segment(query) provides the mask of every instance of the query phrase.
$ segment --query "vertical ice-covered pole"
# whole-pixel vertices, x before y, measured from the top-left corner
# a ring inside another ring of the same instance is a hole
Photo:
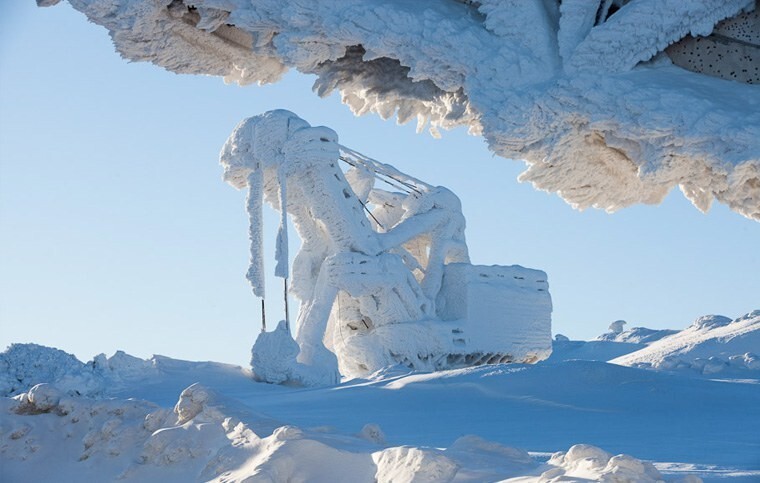
[[[246,277],[255,295],[262,298],[262,331],[266,329],[266,321],[264,307],[265,287],[263,253],[263,172],[257,165],[247,176],[248,196],[246,202],[246,207],[249,219],[250,262]]]
[[[278,167],[277,173],[278,181],[278,199],[280,206],[281,218],[277,236],[275,257],[276,259],[275,276],[283,278],[284,289],[285,327],[289,332],[288,287],[289,261],[288,260],[288,238],[287,215],[287,193],[286,178],[284,165],[282,162]]]

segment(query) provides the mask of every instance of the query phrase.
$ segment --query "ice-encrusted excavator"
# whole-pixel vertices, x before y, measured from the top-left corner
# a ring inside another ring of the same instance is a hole
[[[262,331],[253,348],[252,367],[257,379],[275,383],[314,385],[339,383],[340,377],[360,377],[399,363],[418,370],[433,370],[502,362],[533,362],[546,358],[551,352],[551,301],[545,272],[514,266],[479,266],[470,264],[464,232],[465,224],[459,199],[448,189],[430,185],[339,144],[337,133],[326,127],[313,127],[290,111],[276,110],[240,122],[220,153],[226,181],[238,189],[248,188],[247,208],[250,222],[251,262],[247,276],[255,295],[264,298],[264,273],[262,253],[262,209],[264,200],[283,214],[278,235],[275,274],[292,282],[288,291],[301,302],[293,340],[286,320],[271,332]],[[302,242],[289,276],[287,245],[287,214],[291,217]]]

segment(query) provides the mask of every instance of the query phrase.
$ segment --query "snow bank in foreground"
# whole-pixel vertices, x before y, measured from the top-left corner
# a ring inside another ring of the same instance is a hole
[[[645,348],[611,360],[612,363],[630,366],[666,370],[690,370],[709,375],[732,373],[743,374],[750,373],[760,375],[760,310],[756,310],[734,320],[721,316],[704,316],[699,318],[687,329],[659,340]]]
[[[402,481],[427,476],[443,480],[453,473],[455,481],[492,481],[513,477],[546,481],[562,473],[565,480],[578,480],[585,476],[613,481],[634,466],[634,482],[652,475],[651,467],[627,458],[612,458],[601,450],[574,445],[579,442],[664,463],[655,464],[665,477],[692,474],[709,478],[731,476],[734,481],[751,481],[759,475],[756,450],[760,431],[760,385],[742,381],[726,382],[588,361],[484,366],[443,372],[406,374],[390,371],[372,380],[354,380],[336,387],[300,389],[253,382],[250,371],[218,363],[179,361],[157,356],[128,374],[116,371],[102,377],[102,388],[96,397],[82,396],[55,383],[36,387],[35,380],[50,373],[44,363],[27,372],[26,387],[14,398],[0,398],[0,481],[42,481],[110,481],[122,475],[129,481],[192,481],[210,479],[236,481],[253,474],[264,481],[283,479],[333,481],[398,478]],[[25,361],[50,360],[57,350],[37,347]],[[86,373],[93,364],[79,364],[68,375]],[[514,446],[542,452],[530,458]],[[548,456],[560,449],[567,450],[565,455]]]
[[[49,481],[52,476],[58,481],[109,480],[134,481],[304,481],[323,482],[346,481],[359,482],[388,481],[401,482],[490,481],[520,477],[522,481],[565,481],[578,478],[603,481],[662,482],[662,476],[652,464],[624,455],[613,456],[594,446],[576,444],[567,451],[554,454],[546,464],[539,463],[523,450],[508,447],[473,436],[460,437],[447,449],[386,445],[377,425],[367,425],[354,435],[341,434],[327,430],[305,430],[294,426],[278,425],[252,417],[225,403],[221,395],[196,383],[182,391],[172,412],[141,400],[110,399],[106,400],[66,396],[51,384],[40,384],[11,399],[0,400],[0,452],[3,462],[0,475],[4,481]]]
[[[579,0],[528,2],[426,0],[411,3],[386,0],[343,0],[337,9],[334,0],[185,0],[164,1],[142,0],[68,0],[72,6],[109,30],[117,50],[128,60],[149,61],[175,72],[224,76],[225,81],[245,84],[275,82],[288,67],[318,76],[314,90],[323,97],[336,89],[355,114],[376,113],[384,118],[397,117],[400,123],[416,119],[420,129],[429,121],[433,131],[462,125],[485,137],[493,151],[503,157],[526,160],[530,167],[519,178],[558,194],[578,209],[593,207],[614,211],[635,203],[658,203],[677,185],[699,210],[707,210],[714,198],[747,217],[760,221],[760,86],[728,81],[675,67],[665,53],[668,47],[689,36],[709,36],[717,24],[720,36],[713,49],[749,49],[747,54],[731,60],[729,54],[710,62],[710,68],[729,77],[732,70],[753,70],[756,60],[742,30],[756,36],[754,17],[739,14],[756,9],[755,0],[639,0],[632,2],[591,2]],[[701,49],[687,42],[679,47],[679,58],[698,57]],[[40,5],[55,4],[58,0],[37,0]]]

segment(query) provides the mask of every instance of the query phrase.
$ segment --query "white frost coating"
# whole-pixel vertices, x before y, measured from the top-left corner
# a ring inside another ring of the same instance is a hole
[[[567,71],[588,71],[597,73],[601,71],[620,72],[630,71],[639,63],[650,59],[674,42],[690,34],[697,36],[710,34],[716,24],[720,21],[753,6],[754,0],[689,1],[679,0],[636,0],[625,5],[605,22],[589,32],[578,46],[566,66]],[[636,32],[637,36],[631,39],[630,32]]]
[[[659,203],[675,185],[701,210],[707,210],[714,198],[750,219],[760,220],[760,87],[721,80],[674,67],[661,52],[688,34],[708,35],[718,21],[757,7],[754,0],[640,0],[628,2],[609,16],[611,1],[598,2],[597,23],[592,25],[593,1],[576,0],[504,1],[455,2],[450,0],[403,2],[391,0],[343,0],[337,9],[333,0],[196,0],[192,2],[140,0],[68,0],[77,9],[110,30],[118,52],[132,60],[147,60],[177,72],[221,75],[230,83],[275,82],[288,66],[318,76],[314,89],[322,96],[338,89],[345,103],[357,114],[373,112],[384,118],[396,116],[402,123],[416,118],[420,129],[429,121],[432,131],[462,125],[484,135],[495,154],[528,162],[529,168],[519,179],[557,193],[578,209],[593,207],[613,211],[635,203]]]
[[[283,278],[288,278],[289,271],[288,238],[287,215],[287,210],[282,209],[281,212],[281,217],[276,240],[276,252],[275,256],[276,260],[275,272],[275,276]],[[279,206],[287,206],[287,194],[286,189],[287,181],[282,164],[278,171],[277,176],[279,188],[279,194],[278,198]]]
[[[265,280],[263,254],[263,211],[262,196],[263,182],[260,170],[255,169],[250,172],[247,179],[248,185],[248,193],[246,201],[246,208],[249,220],[250,259],[249,266],[246,277],[255,295],[263,298],[265,295]]]
[[[339,383],[340,374],[350,377],[362,376],[399,363],[418,369],[429,370],[507,361],[532,362],[548,357],[551,349],[551,304],[545,273],[520,267],[471,266],[464,233],[465,223],[459,199],[444,187],[435,187],[338,144],[337,134],[326,127],[312,127],[289,111],[277,110],[240,122],[220,153],[226,181],[239,189],[252,180],[262,180],[264,200],[283,212],[280,232],[287,222],[284,214],[290,214],[303,244],[294,261],[291,293],[302,302],[296,325],[296,345],[282,322],[275,332],[261,334],[253,348],[252,366],[257,378],[270,382],[311,385]],[[251,257],[260,260],[261,252]]]
[[[588,34],[595,24],[600,4],[599,0],[566,0],[560,4],[560,13],[559,30],[557,35],[559,51],[562,60],[566,62],[570,59],[572,54],[575,49]]]

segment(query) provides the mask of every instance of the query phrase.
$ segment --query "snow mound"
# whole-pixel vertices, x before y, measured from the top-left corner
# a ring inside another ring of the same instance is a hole
[[[591,341],[561,340],[555,340],[552,345],[552,354],[546,361],[552,363],[575,360],[594,361],[600,361],[605,362],[632,352],[634,352],[646,347],[644,344],[638,343],[598,340]]]
[[[54,383],[64,391],[73,391],[83,393],[91,393],[100,389],[101,384],[96,375],[74,356],[61,350],[34,344],[17,344],[10,346],[0,354],[0,395],[4,396],[15,395],[27,390],[37,383]]]
[[[756,9],[756,0],[652,0],[591,2],[583,0],[527,2],[429,0],[424,2],[343,0],[337,9],[334,1],[228,0],[159,1],[149,0],[68,0],[92,21],[108,29],[119,53],[131,61],[148,61],[175,72],[223,76],[225,81],[243,84],[276,82],[289,67],[316,76],[315,91],[323,97],[336,90],[356,115],[370,113],[404,122],[416,119],[420,130],[429,122],[433,133],[460,125],[484,136],[493,152],[508,159],[524,159],[530,167],[519,178],[543,190],[555,192],[579,210],[591,207],[614,211],[635,203],[659,203],[676,185],[702,212],[708,210],[714,198],[750,219],[760,220],[760,87],[751,84],[753,73],[742,77],[747,84],[713,77],[739,79],[734,73],[755,71],[757,50],[742,32],[756,38],[755,16],[741,15]],[[688,60],[710,55],[709,67]],[[55,4],[56,0],[39,0],[40,5]],[[695,38],[672,48],[683,39]]]
[[[650,344],[663,338],[674,334],[678,332],[677,330],[663,329],[651,329],[643,327],[635,327],[628,330],[624,330],[621,324],[619,331],[613,330],[610,325],[610,331],[601,335],[596,338],[597,341],[608,341],[638,344]],[[617,321],[624,323],[624,321]]]
[[[290,425],[273,425],[242,410],[211,389],[195,384],[183,390],[172,411],[138,400],[112,399],[103,400],[77,396],[66,396],[52,385],[42,384],[19,396],[1,399],[0,449],[3,465],[0,473],[5,481],[31,480],[36,481],[81,481],[91,479],[102,481],[305,481],[325,482],[340,481],[364,482],[383,481],[405,482],[490,481],[520,477],[524,481],[563,481],[577,477],[601,481],[662,481],[662,475],[650,464],[625,455],[612,456],[601,449],[588,445],[575,445],[566,452],[556,454],[546,463],[540,463],[524,451],[474,436],[463,436],[444,450],[418,446],[389,446],[376,436],[383,433],[376,424],[362,430],[375,436],[369,439],[327,430],[308,430]]]
[[[87,363],[81,362],[73,355],[59,349],[33,344],[13,344],[0,354],[0,396],[14,396],[30,390],[33,386],[44,383],[53,385],[63,393],[70,396],[83,395],[93,397],[119,394],[123,391],[133,391],[135,386],[151,387],[164,384],[169,380],[176,379],[183,383],[194,383],[192,371],[201,369],[224,377],[228,374],[238,374],[242,377],[249,377],[241,367],[221,363],[180,361],[157,355],[148,360],[141,359],[119,351],[110,357],[100,354]]]
[[[544,473],[541,477],[546,481],[565,481],[578,478],[609,482],[638,482],[642,483],[662,481],[662,474],[650,463],[641,461],[624,454],[614,456],[594,446],[582,444],[572,446],[567,452],[559,452],[554,454],[548,462],[556,467]]]
[[[712,315],[700,317],[688,328],[675,334],[661,339],[639,350],[612,360],[609,362],[629,366],[667,370],[687,370],[706,375],[727,374],[735,375],[739,374],[760,376],[760,358],[757,354],[760,350],[760,310],[756,310],[734,320],[721,316]]]

